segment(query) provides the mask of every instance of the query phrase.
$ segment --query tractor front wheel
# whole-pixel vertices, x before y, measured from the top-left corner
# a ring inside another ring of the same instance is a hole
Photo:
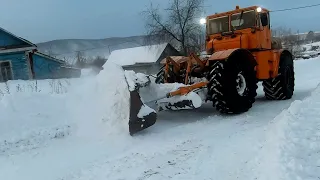
[[[155,81],[158,85],[159,84],[164,83],[165,78],[165,74],[164,67],[166,66],[162,66],[160,69],[160,70],[157,74]]]
[[[263,88],[265,93],[265,97],[270,100],[282,100],[291,99],[293,95],[295,83],[294,69],[293,62],[292,58],[289,55],[283,54],[280,61],[278,73],[280,74],[275,78],[269,79],[264,81],[263,84]]]
[[[173,68],[173,66],[171,65],[169,65],[168,77],[167,78],[168,83],[182,83],[184,82],[184,78],[179,74],[174,73]],[[165,66],[162,66],[160,70],[157,74],[155,81],[155,83],[160,84],[166,83],[165,82]]]
[[[258,89],[254,67],[239,63],[235,63],[224,61],[217,61],[212,64],[210,73],[209,73],[207,78],[209,82],[207,88],[208,86],[208,99],[213,101],[213,105],[219,112],[224,113],[237,114],[245,112],[249,110],[252,106],[255,101],[256,93],[257,87]]]

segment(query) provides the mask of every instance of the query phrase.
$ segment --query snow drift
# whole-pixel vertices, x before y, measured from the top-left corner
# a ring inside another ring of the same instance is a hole
[[[48,145],[52,140],[69,137],[69,136],[82,138],[91,137],[102,139],[109,135],[116,133],[124,135],[128,135],[129,98],[129,92],[122,68],[112,63],[107,63],[99,75],[95,77],[76,79],[47,80],[35,81],[10,81],[5,84],[0,84],[0,112],[1,116],[0,121],[0,156],[5,155],[24,152],[29,150],[43,147]]]
[[[72,128],[67,114],[63,113],[56,113],[59,112],[63,112],[65,108],[64,105],[64,96],[55,94],[53,95],[41,93],[13,93],[9,94],[5,94],[0,100],[0,112],[1,116],[0,121],[0,156],[5,155],[18,153],[48,145],[48,141],[61,138],[69,135]]]
[[[292,103],[290,107],[278,115],[270,124],[268,128],[266,128],[267,133],[266,144],[263,151],[261,152],[261,156],[263,156],[261,163],[263,167],[259,169],[263,171],[260,179],[289,179],[287,180],[296,179],[319,179],[320,155],[320,84],[318,87],[312,92],[310,96],[303,100],[297,100]]]

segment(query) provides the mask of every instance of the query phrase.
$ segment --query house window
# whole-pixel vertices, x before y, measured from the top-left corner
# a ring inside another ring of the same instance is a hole
[[[12,66],[11,65],[10,61],[3,61],[1,62],[0,60],[0,82],[5,82],[9,80],[13,80]]]

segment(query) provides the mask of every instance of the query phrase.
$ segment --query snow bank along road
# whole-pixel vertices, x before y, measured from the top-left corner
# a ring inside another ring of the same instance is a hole
[[[128,93],[126,88],[123,84],[124,80],[119,69],[111,66],[106,68],[98,77],[75,82],[69,93],[62,94],[30,93],[18,93],[4,96],[0,102],[0,114],[4,117],[0,121],[0,179],[11,180],[66,180],[81,179],[85,180],[114,179],[135,179],[139,180],[150,179],[194,179],[198,180],[221,179],[294,179],[318,179],[320,175],[320,130],[319,112],[320,106],[320,88],[316,88],[320,81],[320,59],[314,59],[303,61],[295,61],[296,77],[296,87],[295,94],[292,100],[284,101],[268,101],[264,99],[261,86],[254,107],[247,113],[235,116],[221,116],[208,104],[197,110],[178,112],[161,112],[157,123],[136,137],[130,137],[125,126],[128,115]]]

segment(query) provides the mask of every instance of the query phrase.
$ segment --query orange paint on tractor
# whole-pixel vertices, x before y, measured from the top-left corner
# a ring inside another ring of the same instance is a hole
[[[238,5],[235,9],[230,11],[207,16],[206,21],[206,30],[207,34],[206,43],[206,52],[212,56],[202,60],[206,66],[210,65],[210,61],[216,61],[227,60],[235,51],[240,49],[249,51],[255,62],[256,78],[259,80],[264,80],[277,77],[281,55],[285,51],[281,49],[281,44],[277,43],[278,47],[273,47],[274,42],[271,36],[270,19],[269,10],[255,6],[244,8],[240,8]],[[194,55],[190,55],[189,57],[182,56],[178,57],[171,57],[172,64],[177,67],[176,63],[180,64],[180,69],[187,68],[187,75],[189,71],[188,59],[192,58],[192,64],[199,64],[199,60],[195,60]],[[247,54],[239,54],[238,52],[237,56],[244,56],[250,59]],[[160,64],[165,64],[169,62],[165,58]]]
[[[207,53],[212,55],[208,60],[218,60],[227,59],[230,54],[236,49],[245,49],[250,51],[254,57],[257,63],[257,79],[263,80],[264,79],[273,78],[277,76],[281,52],[283,52],[279,49],[275,50],[272,46],[269,11],[263,8],[262,7],[258,13],[259,6],[254,6],[246,8],[240,8],[237,6],[235,10],[217,14],[211,15],[207,17],[207,32],[206,47]]]
[[[173,56],[164,58],[161,62],[162,66],[156,77],[155,81],[157,84],[176,83],[186,84],[173,92],[167,92],[166,97],[185,96],[193,91],[196,98],[198,91],[199,99],[206,101],[211,101],[216,110],[225,114],[238,114],[248,111],[252,106],[257,95],[257,82],[262,81],[263,90],[267,99],[272,100],[282,100],[291,99],[293,95],[295,83],[293,56],[288,50],[282,49],[280,42],[271,37],[269,10],[257,6],[253,6],[246,8],[240,8],[238,5],[234,10],[208,16],[206,20],[207,28],[206,48],[207,54],[198,57],[192,52],[188,57],[184,56]],[[129,125],[131,134],[138,132],[154,124],[156,120],[156,115],[152,113],[142,119],[137,115],[143,104],[137,89],[130,93],[131,104]],[[160,101],[166,105],[161,105],[161,109],[183,109],[196,108],[192,100],[182,99],[181,101],[172,103],[171,99],[168,102]],[[203,100],[199,95],[204,95]]]

